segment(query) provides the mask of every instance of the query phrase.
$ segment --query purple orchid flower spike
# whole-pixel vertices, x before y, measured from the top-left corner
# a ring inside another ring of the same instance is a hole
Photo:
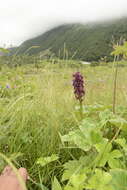
[[[73,81],[74,93],[77,100],[79,100],[80,103],[82,103],[84,95],[85,95],[84,81],[83,77],[80,72],[77,72],[73,74],[73,79],[74,77]]]

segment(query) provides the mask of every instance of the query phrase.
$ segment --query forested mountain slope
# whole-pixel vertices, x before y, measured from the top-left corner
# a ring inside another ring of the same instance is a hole
[[[54,28],[35,38],[28,40],[21,44],[18,51],[20,55],[21,54],[25,52],[29,49],[29,54],[35,54],[47,49],[50,49],[55,55],[61,57],[62,59],[65,55],[66,56],[71,59],[72,57],[75,59],[79,59],[89,61],[96,61],[103,57],[107,56],[107,57],[110,61],[111,57],[110,54],[112,50],[113,43],[116,43],[120,38],[121,37],[126,40],[127,40],[127,18],[122,18],[124,19],[113,20],[115,21],[109,21],[101,23],[81,24],[68,24],[59,26]],[[33,46],[39,46],[38,48],[34,48],[28,49]]]

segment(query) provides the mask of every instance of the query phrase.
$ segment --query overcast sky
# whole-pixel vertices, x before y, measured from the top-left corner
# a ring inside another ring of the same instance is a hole
[[[55,26],[59,24],[73,22],[83,22],[83,23],[92,21],[96,21],[106,19],[110,19],[125,16],[127,12],[127,0],[1,0],[0,5],[0,46],[4,44],[8,45],[10,44],[14,45],[18,45],[25,40],[38,35]]]

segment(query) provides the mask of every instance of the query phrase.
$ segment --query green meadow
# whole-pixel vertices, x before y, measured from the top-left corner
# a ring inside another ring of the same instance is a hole
[[[73,64],[57,64],[47,63],[43,61],[36,66],[35,64],[13,67],[11,68],[5,65],[1,65],[0,70],[0,152],[6,156],[17,168],[24,167],[28,170],[30,178],[28,182],[28,189],[40,189],[44,190],[48,189],[57,190],[81,190],[85,189],[90,190],[122,190],[127,188],[124,178],[127,178],[127,160],[126,156],[127,150],[126,138],[127,132],[127,114],[127,72],[126,61],[123,67],[119,66],[117,80],[116,103],[116,114],[112,113],[114,78],[115,67],[113,63],[97,66],[88,66]],[[81,72],[85,83],[85,95],[83,103],[83,115],[80,119],[79,108],[79,104],[74,95],[72,83],[73,78],[72,75],[77,71]],[[73,136],[80,125],[84,127],[85,134],[90,131],[89,124],[80,124],[86,120],[91,120],[94,130],[92,138],[95,140],[91,141],[87,138],[89,134],[85,137],[90,147],[84,148],[85,145],[79,136]],[[107,141],[111,146],[109,151],[114,151],[115,159],[109,162],[109,152],[104,156],[105,160],[98,162],[101,158],[99,154],[103,157],[104,152],[107,146],[103,146],[103,153],[98,152],[101,144]],[[85,170],[71,168],[71,163],[76,166],[81,157],[89,159],[90,163],[96,163]],[[7,163],[0,157],[0,171]],[[71,169],[70,173],[65,173],[69,164]],[[101,175],[105,181],[103,183],[98,181]],[[102,117],[100,114],[107,115]],[[122,132],[122,126],[125,126]],[[94,134],[95,130],[99,132]],[[114,141],[118,138],[118,142]],[[94,126],[95,122],[98,125]],[[89,158],[91,154],[92,159]]]

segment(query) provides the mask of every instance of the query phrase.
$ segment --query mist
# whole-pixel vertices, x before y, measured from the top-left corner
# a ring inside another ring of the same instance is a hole
[[[24,41],[31,38],[41,34],[50,29],[58,25],[68,23],[76,22],[85,23],[94,22],[124,17],[127,16],[127,0],[69,0],[38,0],[34,1],[28,0],[5,0],[0,2],[0,25],[1,23],[0,32],[0,46],[9,46],[10,44],[14,46],[18,46]]]

